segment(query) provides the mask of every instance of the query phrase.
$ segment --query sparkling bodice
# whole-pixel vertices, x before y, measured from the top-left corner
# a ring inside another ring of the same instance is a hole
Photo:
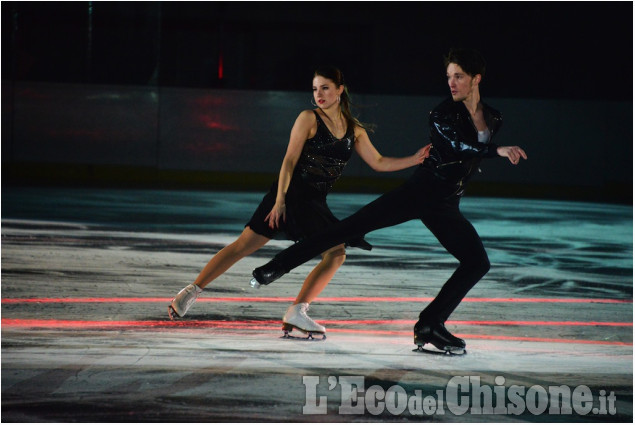
[[[318,113],[314,111],[317,121],[317,130],[314,136],[306,141],[303,150],[296,166],[296,175],[300,177],[305,182],[323,192],[328,192],[332,187],[335,182],[342,174],[345,165],[351,157],[354,144],[354,128],[348,128],[345,136],[341,139],[337,139],[330,131]]]

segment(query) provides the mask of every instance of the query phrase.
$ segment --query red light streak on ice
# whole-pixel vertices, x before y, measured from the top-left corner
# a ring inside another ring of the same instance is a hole
[[[2,318],[2,328],[36,328],[59,329],[106,329],[139,328],[151,329],[162,328],[207,328],[276,331],[281,331],[280,321],[150,321],[99,321],[65,320],[15,319],[6,319]],[[460,338],[469,339],[498,340],[557,343],[632,346],[632,342],[583,340],[496,335],[468,334],[457,334]],[[374,335],[387,335],[412,336],[412,331],[378,330],[352,329],[329,329],[328,333],[340,333]]]
[[[107,329],[136,328],[154,329],[161,328],[184,328],[188,329],[207,328],[249,330],[280,330],[279,320],[261,321],[200,321],[194,320],[180,321],[126,320],[118,321],[50,320],[28,319],[2,319],[2,327],[18,328]],[[561,327],[578,326],[633,327],[631,322],[566,321],[450,320],[448,324],[467,326],[557,326]],[[112,297],[88,297],[86,298],[16,298],[2,299],[2,304],[33,304],[96,303],[169,303],[172,298]],[[633,300],[603,299],[555,298],[465,298],[463,302],[492,303],[598,303],[631,304]],[[632,346],[632,342],[610,341],[598,341],[477,334],[478,335],[462,335],[463,338],[476,339],[597,344]],[[430,302],[432,297],[324,297],[319,300],[325,302]],[[199,298],[197,302],[224,303],[286,303],[294,301],[293,297],[224,297],[222,298]],[[321,320],[322,323],[333,326],[380,325],[412,326],[415,320]],[[378,330],[331,328],[328,333],[347,333],[385,335],[412,335],[412,331],[394,330]]]
[[[8,319],[2,319],[2,325],[15,326],[28,326],[33,325],[49,327],[54,326],[58,323],[67,326],[83,325],[91,327],[135,326],[160,327],[222,327],[227,326],[280,325],[280,321],[276,320],[241,321],[195,320],[156,321],[152,320],[142,321],[138,320],[128,321],[124,320],[108,321],[88,321],[41,319]],[[587,322],[565,321],[489,321],[449,320],[445,323],[449,325],[478,326],[486,325],[497,326],[597,326],[620,327],[633,327],[631,322]],[[416,320],[320,320],[320,323],[339,326],[362,325],[403,325],[412,326]]]
[[[87,297],[85,298],[14,298],[2,299],[2,304],[37,303],[166,303],[170,303],[173,298],[121,297]],[[473,298],[467,297],[462,302],[489,303],[571,303],[590,304],[595,303],[618,304],[632,304],[632,300],[608,299],[559,298]],[[415,303],[432,301],[433,297],[321,297],[315,302],[410,302]],[[295,299],[291,297],[230,297],[214,298],[198,297],[197,303],[205,302],[214,303],[249,302],[255,303],[260,302],[291,302]]]
[[[629,322],[603,322],[591,321],[587,322],[577,321],[508,321],[504,320],[500,321],[486,320],[448,320],[446,324],[451,325],[474,326],[598,326],[621,327],[631,327],[634,325]],[[417,320],[330,320],[320,320],[319,322],[324,324],[359,325],[388,325],[392,324],[407,325],[413,325]]]
[[[632,346],[633,342],[611,341],[578,340],[574,339],[546,338],[513,336],[495,335],[487,335],[477,334],[473,335],[467,334],[456,334],[459,338],[468,339],[495,340],[522,341],[531,342],[549,342],[554,343],[577,344],[607,345]],[[370,330],[344,329],[329,329],[327,333],[344,333],[367,334],[398,335],[408,336],[412,337],[412,332],[408,331]]]
[[[92,321],[82,320],[36,319],[7,319],[3,318],[1,322],[3,327],[30,328],[67,328],[96,329],[147,328],[153,329],[160,328],[209,328],[271,330],[281,327],[280,322],[271,320],[272,321],[176,321],[162,320],[158,321],[148,320],[123,320],[119,321],[97,320]]]

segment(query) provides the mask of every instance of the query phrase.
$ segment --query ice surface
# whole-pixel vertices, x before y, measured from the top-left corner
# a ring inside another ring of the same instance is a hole
[[[493,267],[448,321],[448,328],[468,341],[466,357],[432,356],[413,352],[411,329],[419,312],[457,266],[421,223],[414,221],[368,234],[373,251],[348,250],[347,261],[312,307],[310,315],[328,328],[326,341],[281,340],[280,319],[317,259],[301,266],[274,283],[257,290],[250,288],[251,271],[290,243],[275,240],[254,255],[242,260],[207,288],[185,318],[177,323],[167,321],[168,300],[191,281],[214,253],[235,239],[263,195],[254,193],[24,188],[2,192],[2,408],[4,421],[311,421],[422,420],[405,412],[402,417],[338,414],[341,401],[328,390],[328,377],[359,376],[386,389],[395,384],[433,394],[455,376],[476,375],[491,386],[497,376],[504,376],[506,386],[587,385],[594,393],[614,391],[617,396],[617,416],[568,416],[434,415],[433,421],[632,421],[632,208],[626,206],[532,200],[465,198],[461,208],[481,234]],[[319,394],[329,395],[327,415],[303,415],[306,391],[302,376],[320,376]],[[331,194],[328,201],[336,215],[343,218],[376,197],[372,195]],[[139,302],[122,302],[138,296]]]

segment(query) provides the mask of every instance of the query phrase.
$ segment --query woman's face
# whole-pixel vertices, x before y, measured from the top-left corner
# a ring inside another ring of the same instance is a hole
[[[480,75],[471,76],[464,71],[458,64],[450,63],[447,68],[447,77],[452,97],[454,101],[463,101],[470,97],[480,81]]]
[[[343,90],[343,86],[337,87],[333,81],[319,75],[313,78],[313,94],[315,102],[320,109],[327,109],[335,105],[338,105],[338,98],[341,94]]]

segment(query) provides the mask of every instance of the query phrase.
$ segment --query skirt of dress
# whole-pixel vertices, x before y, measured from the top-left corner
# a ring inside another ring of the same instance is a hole
[[[271,239],[291,240],[296,242],[307,238],[322,231],[330,225],[340,220],[333,215],[326,202],[326,193],[320,191],[298,179],[294,178],[289,186],[286,197],[286,221],[276,229],[271,229],[265,219],[274,206],[277,195],[278,181],[274,182],[269,191],[264,197],[246,226],[250,227],[254,232]],[[372,247],[364,238],[363,234],[347,242],[345,245],[371,251]]]

